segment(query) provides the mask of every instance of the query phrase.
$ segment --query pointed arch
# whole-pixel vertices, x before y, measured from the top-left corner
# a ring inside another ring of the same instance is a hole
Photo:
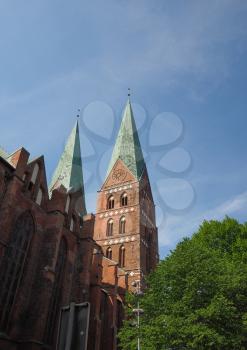
[[[70,231],[73,232],[76,230],[76,219],[74,215],[72,215],[70,222]]]
[[[19,288],[20,282],[23,276],[23,272],[31,241],[35,230],[35,226],[33,218],[30,212],[28,211],[21,214],[17,219],[14,225],[12,233],[0,266],[0,278],[1,282],[0,295],[0,307],[1,311],[0,318],[0,328],[4,330],[7,328],[15,298]]]
[[[107,223],[106,236],[112,236],[113,234],[113,219],[109,219]]]
[[[126,220],[125,216],[122,216],[119,221],[119,234],[125,234],[126,232]]]
[[[43,191],[41,187],[39,187],[36,198],[35,202],[39,205],[43,204],[42,203],[43,197]]]
[[[114,196],[112,195],[108,198],[107,203],[107,209],[114,209],[114,201],[115,203]]]
[[[71,199],[70,195],[68,195],[66,201],[65,208],[65,212],[68,214],[70,206]]]
[[[108,247],[106,251],[106,256],[108,259],[112,259],[112,248],[110,247]]]
[[[39,168],[40,168],[38,163],[35,163],[32,174],[30,181],[31,182],[34,184],[36,183],[37,177],[39,172]]]
[[[124,192],[121,196],[120,200],[121,206],[127,206],[128,204],[128,196],[126,192]]]
[[[121,245],[119,249],[119,265],[120,267],[124,267],[125,265],[125,249],[124,245]]]

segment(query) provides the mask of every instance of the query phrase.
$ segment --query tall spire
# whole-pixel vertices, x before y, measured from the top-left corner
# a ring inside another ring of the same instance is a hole
[[[141,177],[145,164],[141,147],[137,130],[129,97],[124,110],[123,116],[120,128],[115,145],[113,151],[111,159],[107,173],[107,177],[118,159],[121,159],[127,167],[138,180]]]
[[[86,214],[85,203],[84,185],[83,178],[82,165],[80,144],[79,129],[78,119],[68,139],[64,150],[62,154],[57,167],[52,178],[50,186],[50,191],[51,191],[60,186],[64,186],[67,191],[74,192],[81,191],[82,195],[81,197],[82,201],[81,206],[82,210],[82,214]]]

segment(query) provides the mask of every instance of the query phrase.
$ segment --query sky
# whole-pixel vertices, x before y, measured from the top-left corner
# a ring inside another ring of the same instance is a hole
[[[47,175],[49,181],[80,108],[80,128],[87,207],[89,212],[95,212],[96,192],[103,182],[129,88],[131,89],[131,98],[153,190],[159,229],[160,256],[164,257],[183,237],[192,235],[205,219],[222,219],[226,214],[244,222],[247,217],[247,64],[247,2],[243,0],[155,0],[109,0],[104,1],[26,0],[22,2],[14,0],[0,0],[0,146],[10,153],[21,146],[25,147],[33,158],[41,154],[45,156]]]

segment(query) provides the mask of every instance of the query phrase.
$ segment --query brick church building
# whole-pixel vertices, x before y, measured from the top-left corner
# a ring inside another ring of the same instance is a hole
[[[31,160],[27,150],[21,148],[10,155],[0,149],[0,350],[22,350],[61,349],[114,350],[118,349],[117,332],[124,318],[123,307],[124,297],[127,290],[132,290],[133,281],[141,282],[144,276],[154,269],[158,260],[158,247],[157,230],[155,222],[155,209],[149,179],[135,123],[130,101],[128,101],[124,110],[123,117],[105,180],[98,192],[96,214],[87,214],[86,209],[78,121],[72,130],[49,187],[47,183],[45,165],[43,156]]]

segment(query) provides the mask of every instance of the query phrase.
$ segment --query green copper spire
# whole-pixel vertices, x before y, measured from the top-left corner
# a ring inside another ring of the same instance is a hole
[[[79,126],[77,121],[67,141],[66,145],[53,176],[50,186],[50,192],[54,189],[59,187],[59,186],[63,185],[67,191],[73,192],[82,191],[82,202],[80,207],[82,208],[82,214],[86,214],[85,203],[84,186],[82,168],[81,151],[80,147]]]
[[[121,159],[128,168],[138,180],[142,174],[145,164],[141,147],[135,122],[131,105],[130,100],[128,99],[123,115],[123,117],[120,128],[115,145],[113,151],[109,167],[107,173],[107,177],[118,159]]]

